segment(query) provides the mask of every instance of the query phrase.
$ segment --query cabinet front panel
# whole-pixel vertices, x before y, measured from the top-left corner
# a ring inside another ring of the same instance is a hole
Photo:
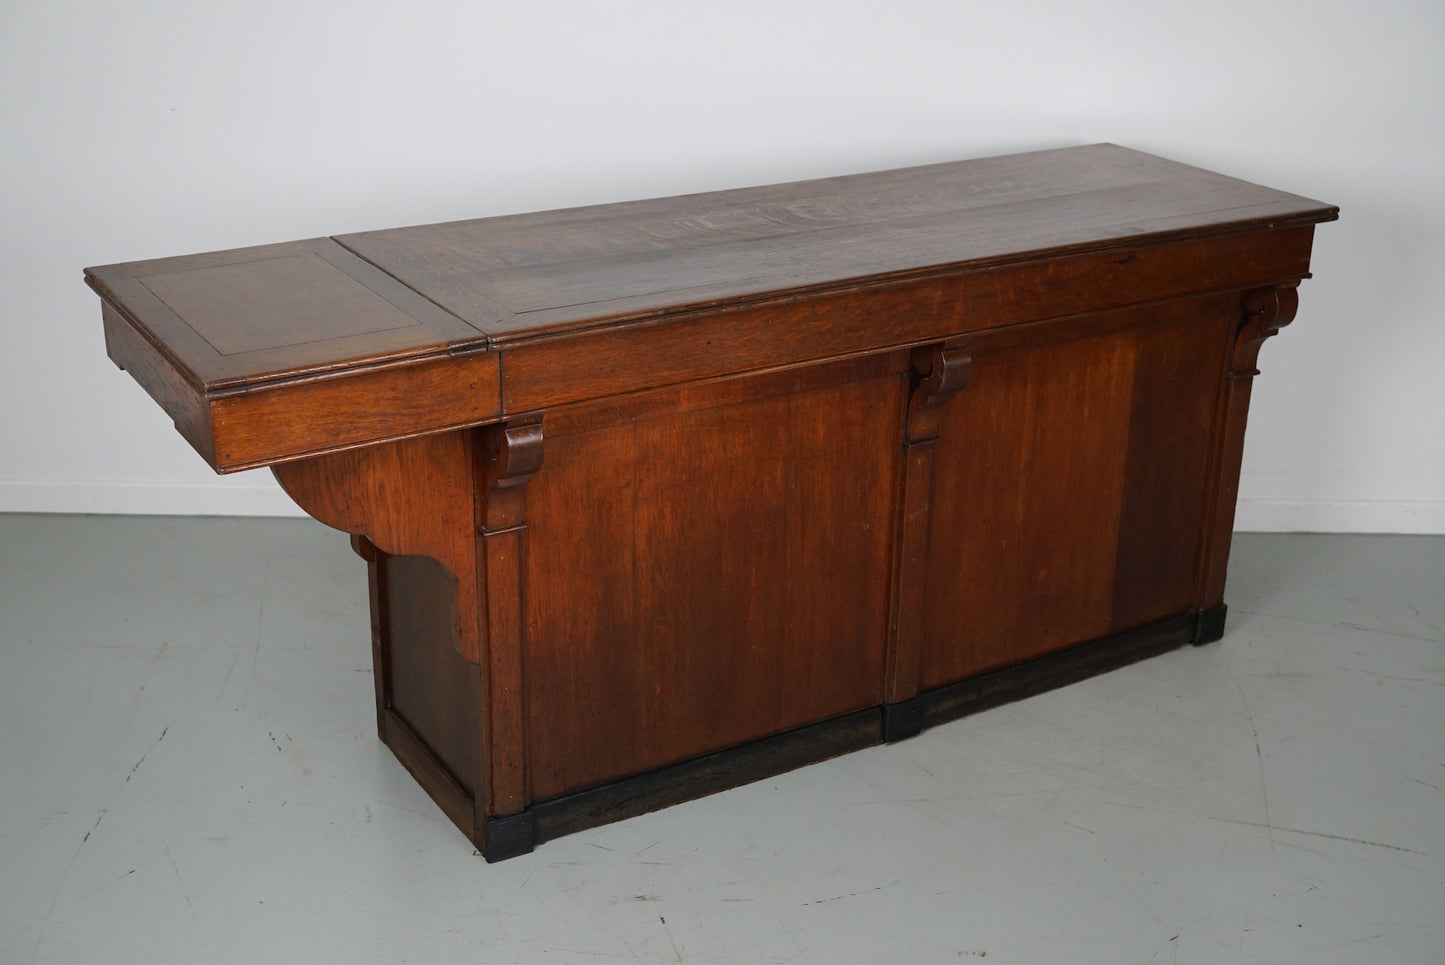
[[[891,373],[832,384],[794,388],[757,399],[739,398],[738,382],[719,383],[714,392],[691,390],[673,406],[573,412],[551,422],[565,433],[546,437],[543,463],[527,492],[525,693],[529,798],[535,801],[877,704],[881,698],[889,586],[892,502],[906,383],[900,358]]]
[[[1228,295],[1168,303],[1037,326],[976,341],[971,383],[945,408],[936,457],[921,684],[930,689],[1190,609],[1206,489],[1206,476],[1229,325],[1238,299]]]

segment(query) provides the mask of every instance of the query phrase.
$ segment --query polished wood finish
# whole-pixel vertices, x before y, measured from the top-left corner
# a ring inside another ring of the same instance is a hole
[[[601,426],[584,410],[588,431],[549,430],[546,463],[530,487],[526,585],[547,590],[527,596],[529,800],[538,800],[877,704],[881,699],[889,593],[890,513],[904,372],[875,374],[844,363],[807,369],[740,402],[715,393],[677,400],[664,412],[619,414]]]
[[[490,861],[527,851],[535,842],[837,754],[1223,632],[1223,589],[1249,400],[1260,344],[1293,318],[1316,224],[1337,217],[1333,207],[1106,144],[769,187],[395,230],[91,269],[86,278],[102,297],[107,346],[218,472],[267,465],[306,512],[352,536],[369,572],[379,734]]]

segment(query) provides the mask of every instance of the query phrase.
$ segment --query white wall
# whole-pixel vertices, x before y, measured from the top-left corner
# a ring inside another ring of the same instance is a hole
[[[1342,221],[1318,229],[1314,267],[1296,323],[1264,348],[1241,486],[1240,528],[1445,532],[1445,325],[1445,129],[1444,4],[1437,0],[1256,0],[967,3],[956,0],[775,0],[491,3],[468,0],[273,2],[2,0],[0,29],[0,511],[295,513],[265,472],[215,479],[138,387],[105,359],[97,299],[81,284],[81,266],[417,223],[727,187],[1109,140],[1342,205]]]

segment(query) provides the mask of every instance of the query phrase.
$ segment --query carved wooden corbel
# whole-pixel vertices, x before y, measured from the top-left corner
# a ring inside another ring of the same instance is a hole
[[[967,340],[961,338],[915,349],[911,359],[914,376],[914,387],[909,400],[907,443],[912,444],[937,439],[942,407],[969,383],[972,366],[972,356]]]
[[[1292,322],[1298,309],[1298,289],[1292,285],[1269,289],[1260,289],[1247,292],[1240,301],[1244,314],[1237,330],[1230,361],[1229,378],[1233,381],[1249,379],[1258,374],[1257,363],[1258,355],[1264,341]]]

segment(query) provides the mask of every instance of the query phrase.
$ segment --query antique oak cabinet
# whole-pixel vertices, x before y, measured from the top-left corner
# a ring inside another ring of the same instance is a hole
[[[1336,218],[1334,207],[1114,146],[1098,145],[757,188],[349,235],[88,269],[87,281],[101,297],[108,352],[172,416],[180,433],[221,473],[266,466],[307,513],[347,534],[368,567],[379,734],[451,819],[493,860],[528,851],[538,842],[845,752],[1223,632],[1223,591],[1252,378],[1261,343],[1293,318],[1316,224]]]

